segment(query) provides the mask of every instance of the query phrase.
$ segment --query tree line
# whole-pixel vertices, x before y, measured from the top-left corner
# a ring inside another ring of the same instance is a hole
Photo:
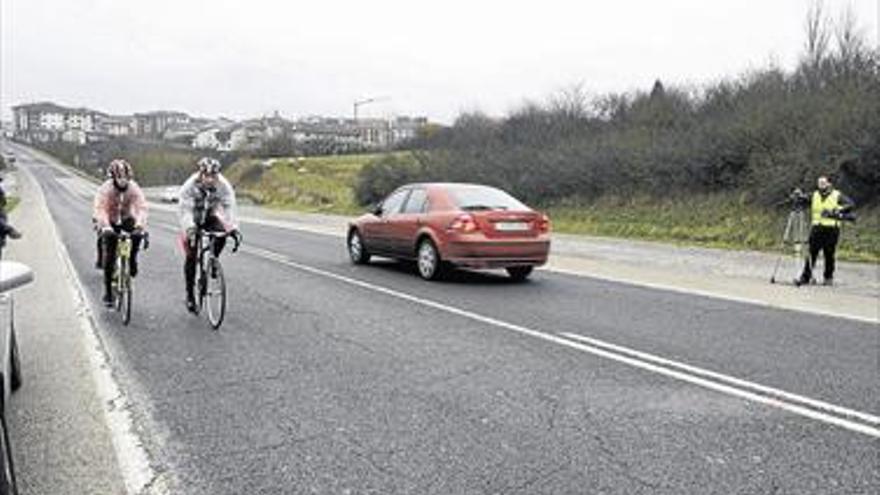
[[[667,87],[658,79],[649,91],[591,96],[580,87],[571,88],[542,103],[528,103],[500,119],[477,112],[461,114],[452,125],[411,141],[411,157],[389,156],[368,165],[361,172],[355,191],[360,203],[374,202],[401,183],[420,180],[467,181],[497,185],[532,203],[545,205],[563,201],[589,202],[604,195],[657,197],[738,190],[759,204],[771,205],[796,186],[812,188],[818,175],[827,174],[859,203],[876,203],[880,194],[880,53],[861,36],[851,11],[846,12],[833,24],[817,3],[807,16],[805,24],[806,43],[797,67],[788,71],[773,65],[702,87]]]

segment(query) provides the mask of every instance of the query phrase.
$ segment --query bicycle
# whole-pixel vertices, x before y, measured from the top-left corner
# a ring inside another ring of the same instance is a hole
[[[122,230],[116,234],[117,241],[116,246],[116,258],[112,280],[112,287],[114,295],[116,312],[122,312],[123,324],[128,325],[131,319],[133,286],[133,280],[130,273],[130,262],[132,247],[132,234],[126,231]],[[143,247],[145,251],[149,246],[149,238],[148,234],[144,233],[143,238]]]
[[[225,277],[219,257],[215,250],[215,244],[219,239],[227,237],[229,233],[221,232],[207,231],[200,229],[196,235],[197,271],[196,277],[198,292],[198,300],[195,312],[199,313],[207,306],[207,314],[209,322],[214,330],[218,330],[224,320],[227,307],[227,295]],[[235,244],[232,250],[233,254],[239,249],[240,241],[238,237],[233,237]]]

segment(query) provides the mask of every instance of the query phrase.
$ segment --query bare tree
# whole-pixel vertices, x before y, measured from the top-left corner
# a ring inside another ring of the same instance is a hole
[[[859,28],[857,18],[851,6],[847,6],[841,13],[838,21],[835,27],[835,39],[839,64],[838,68],[839,72],[845,75],[852,75],[854,71],[857,71],[865,66],[865,62],[869,59],[868,54],[868,49],[863,30]]]
[[[827,57],[829,48],[831,32],[830,31],[830,22],[824,11],[823,1],[816,0],[808,11],[805,23],[806,37],[806,58],[808,66],[812,69],[818,69],[822,63]]]

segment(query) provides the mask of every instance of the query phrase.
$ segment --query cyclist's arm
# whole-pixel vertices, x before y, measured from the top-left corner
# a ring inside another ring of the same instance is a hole
[[[110,192],[108,189],[108,182],[104,182],[98,189],[95,196],[93,206],[93,218],[98,229],[110,226],[109,212]]]
[[[135,226],[139,228],[145,229],[147,224],[148,212],[148,205],[144,194],[141,188],[133,181],[129,185],[129,190],[132,195],[131,207],[132,209],[131,214],[135,221]]]
[[[196,188],[195,183],[196,179],[196,175],[192,175],[182,186],[179,192],[178,213],[179,224],[184,231],[189,229],[195,227],[194,210],[196,203]]]
[[[237,230],[239,228],[237,214],[237,202],[235,192],[232,186],[224,176],[219,177],[220,186],[218,191],[220,202],[223,208],[223,213],[225,225],[227,231]]]

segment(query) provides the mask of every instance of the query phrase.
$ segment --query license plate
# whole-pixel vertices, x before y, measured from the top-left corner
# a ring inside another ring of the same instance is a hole
[[[499,231],[504,231],[509,232],[514,231],[527,231],[529,228],[528,224],[524,222],[496,222],[495,225],[495,229]]]

